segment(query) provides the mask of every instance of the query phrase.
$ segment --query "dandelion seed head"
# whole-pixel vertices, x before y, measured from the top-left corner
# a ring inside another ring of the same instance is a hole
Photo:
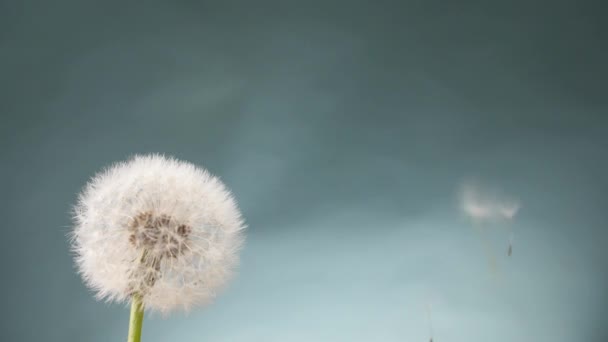
[[[94,176],[81,193],[74,209],[74,226],[71,239],[77,267],[85,282],[95,293],[97,298],[110,301],[127,302],[135,294],[141,296],[145,307],[150,310],[166,313],[180,309],[188,312],[192,307],[209,303],[230,278],[238,263],[238,254],[243,242],[244,222],[234,199],[223,183],[204,169],[189,163],[158,155],[136,156],[125,162],[117,163]]]

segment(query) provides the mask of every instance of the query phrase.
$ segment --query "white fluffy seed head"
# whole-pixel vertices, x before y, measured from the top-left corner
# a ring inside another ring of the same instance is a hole
[[[74,209],[74,227],[70,237],[77,267],[85,282],[96,294],[96,298],[128,303],[134,294],[141,297],[145,308],[165,314],[180,309],[188,312],[193,306],[207,304],[230,277],[238,262],[238,254],[244,239],[243,232],[245,225],[235,201],[222,182],[203,169],[192,164],[159,155],[136,156],[125,162],[118,163],[95,175],[80,194],[78,203]]]

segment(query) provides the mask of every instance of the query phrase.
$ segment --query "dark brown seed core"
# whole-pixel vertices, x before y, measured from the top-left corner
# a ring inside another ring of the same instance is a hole
[[[186,241],[191,231],[191,227],[187,225],[176,222],[171,216],[163,214],[156,215],[152,212],[148,211],[139,214],[133,218],[128,227],[130,232],[129,241],[131,245],[137,248],[146,250],[148,254],[153,257],[176,257],[183,252],[186,247]]]
[[[145,272],[143,284],[131,284],[129,287],[129,293],[141,292],[152,287],[160,275],[161,262],[163,258],[176,258],[187,250],[187,240],[192,230],[190,226],[178,222],[168,215],[162,214],[156,214],[150,211],[146,211],[135,216],[128,224],[129,236],[129,241],[132,246],[142,252],[141,259],[137,261],[139,265],[137,272]]]

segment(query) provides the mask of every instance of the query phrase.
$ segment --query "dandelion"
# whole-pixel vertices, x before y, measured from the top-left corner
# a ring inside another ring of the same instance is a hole
[[[125,162],[115,164],[94,176],[81,193],[74,209],[74,227],[71,233],[71,242],[77,268],[87,286],[94,291],[97,299],[110,301],[131,303],[131,320],[128,341],[139,341],[144,309],[165,314],[179,310],[188,312],[193,307],[209,303],[230,278],[238,262],[238,253],[244,240],[244,222],[234,199],[223,183],[204,169],[189,163],[158,155],[136,156]]]

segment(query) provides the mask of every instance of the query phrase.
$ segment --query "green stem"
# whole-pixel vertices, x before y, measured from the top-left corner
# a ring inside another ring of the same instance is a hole
[[[144,312],[141,296],[136,294],[132,298],[131,309],[130,314],[129,329],[128,338],[127,342],[141,342],[141,333],[142,329]]]

